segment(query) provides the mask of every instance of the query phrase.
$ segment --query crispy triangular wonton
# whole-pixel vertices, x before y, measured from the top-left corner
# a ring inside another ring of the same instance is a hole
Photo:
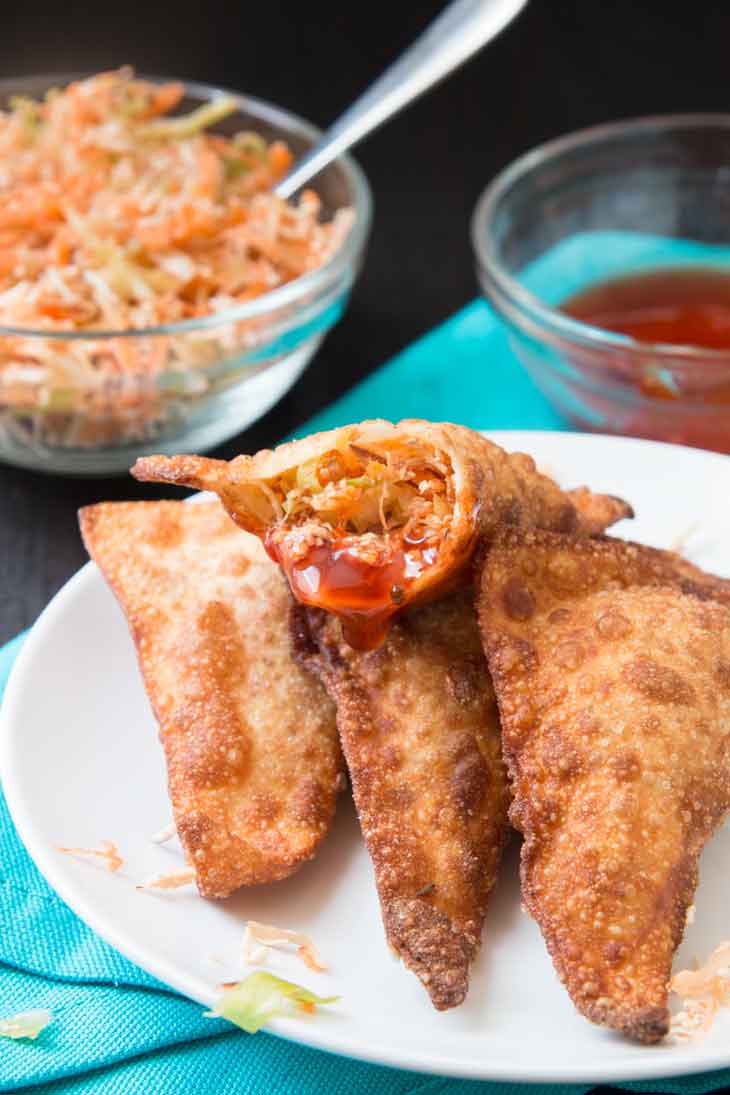
[[[727,598],[730,584],[705,574],[673,555],[616,540],[580,541],[554,534],[506,532],[484,559],[479,596],[480,625],[501,713],[504,753],[512,783],[511,821],[525,836],[522,854],[523,900],[541,929],[558,972],[578,1009],[591,1020],[616,1028],[645,1043],[659,1040],[669,1029],[668,980],[697,882],[699,853],[730,807],[730,610],[704,596]]]
[[[405,963],[421,980],[438,1010],[460,1005],[467,991],[470,963],[478,948],[488,895],[494,883],[507,831],[507,783],[502,761],[496,703],[480,642],[472,595],[457,594],[404,614],[392,627],[384,644],[374,652],[356,652],[344,641],[339,620],[316,610],[294,610],[296,644],[303,661],[318,672],[337,705],[338,723],[362,830],[373,863],[387,940]]]
[[[168,767],[169,789],[179,838],[203,896],[222,898],[241,886],[284,878],[312,856],[331,825],[338,790],[345,784],[332,704],[319,682],[292,660],[288,622],[290,597],[284,579],[256,539],[236,528],[217,501],[188,505],[178,501],[99,504],[80,511],[83,540],[124,610],[134,639],[145,686],[157,718]]]

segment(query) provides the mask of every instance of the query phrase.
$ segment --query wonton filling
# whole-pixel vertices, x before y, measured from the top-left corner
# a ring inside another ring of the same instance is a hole
[[[323,607],[346,617],[371,620],[370,637],[356,636],[357,645],[376,645],[383,634],[373,632],[405,601],[408,584],[436,562],[453,513],[453,489],[450,464],[445,456],[421,442],[400,440],[362,444],[349,441],[265,484],[257,484],[266,494],[266,505],[276,518],[265,540],[268,551],[285,569],[295,595],[303,602]]]

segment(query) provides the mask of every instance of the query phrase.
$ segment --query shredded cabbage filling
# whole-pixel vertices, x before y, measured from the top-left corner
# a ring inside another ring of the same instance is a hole
[[[285,553],[289,561],[302,560],[313,547],[328,545],[345,550],[373,566],[386,563],[396,551],[406,551],[412,566],[433,563],[453,514],[453,490],[450,465],[444,455],[424,444],[406,440],[395,443],[369,443],[365,446],[347,442],[259,487],[259,505],[266,520],[276,522],[269,536],[269,545]]]

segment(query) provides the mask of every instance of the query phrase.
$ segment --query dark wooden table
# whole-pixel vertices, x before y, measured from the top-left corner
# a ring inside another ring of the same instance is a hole
[[[639,114],[696,110],[721,111],[730,109],[730,5],[706,0],[682,6],[678,13],[662,0],[533,0],[521,17],[475,61],[363,145],[357,154],[375,190],[376,218],[367,265],[346,316],[299,383],[263,420],[220,450],[225,456],[271,444],[475,294],[467,221],[481,187],[512,158],[541,140],[593,123]],[[324,126],[401,50],[442,6],[434,0],[392,4],[387,19],[382,5],[268,0],[260,4],[155,0],[144,5],[41,2],[15,6],[0,35],[1,74],[100,69],[131,62],[144,71],[179,75],[245,90],[284,105]],[[89,481],[54,478],[0,466],[0,641],[29,626],[52,595],[85,560],[75,523],[78,506],[102,499],[153,497],[156,492],[127,478]]]

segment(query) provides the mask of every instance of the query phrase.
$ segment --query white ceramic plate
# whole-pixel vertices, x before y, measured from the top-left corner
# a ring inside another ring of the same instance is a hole
[[[405,1068],[484,1079],[594,1083],[662,1077],[730,1066],[730,1017],[722,1015],[703,1042],[645,1048],[590,1025],[575,1012],[552,969],[536,925],[520,911],[516,840],[508,851],[488,916],[467,1002],[451,1012],[436,1014],[418,980],[393,960],[385,947],[371,870],[351,806],[343,796],[333,831],[314,860],[290,880],[241,892],[223,903],[206,902],[190,892],[155,895],[135,891],[133,882],[177,867],[179,852],[149,842],[170,817],[162,755],[123,616],[93,563],[88,564],[60,591],[36,623],[14,668],[3,705],[0,732],[0,774],[15,823],[38,867],[67,903],[100,935],[163,982],[208,1006],[218,983],[245,975],[240,951],[245,921],[249,918],[309,932],[331,965],[330,974],[312,974],[292,955],[271,951],[269,969],[324,994],[340,993],[342,1002],[310,1019],[278,1021],[271,1029],[287,1038],[331,1051]],[[594,489],[620,494],[632,501],[639,516],[617,532],[659,546],[671,546],[677,537],[688,535],[686,551],[695,562],[730,576],[730,459],[700,451],[628,439],[564,434],[503,432],[493,436],[507,448],[527,450],[566,486],[588,483]],[[730,935],[730,831],[724,830],[705,851],[695,920],[676,959],[683,967]],[[90,846],[105,838],[116,840],[126,861],[124,878],[55,852],[57,844]]]

